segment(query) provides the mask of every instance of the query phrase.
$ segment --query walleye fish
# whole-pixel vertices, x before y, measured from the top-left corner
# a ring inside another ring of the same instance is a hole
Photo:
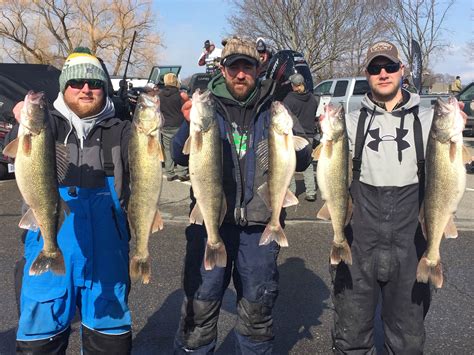
[[[271,218],[266,227],[260,239],[259,245],[266,245],[275,240],[282,247],[288,247],[288,241],[280,223],[280,216],[282,208],[298,204],[298,199],[288,188],[295,171],[296,165],[296,152],[304,148],[309,143],[306,139],[293,135],[293,119],[284,105],[278,101],[274,101],[271,106],[271,121],[269,130],[268,145],[268,161],[267,181],[257,189],[257,192],[271,212]],[[258,155],[265,155],[262,151],[262,146],[258,146]]]
[[[443,275],[440,260],[440,246],[443,233],[449,238],[457,238],[457,230],[453,221],[453,216],[465,190],[466,180],[466,174],[465,163],[470,161],[469,153],[463,145],[462,133],[464,126],[464,121],[457,101],[454,97],[450,97],[447,103],[438,98],[434,106],[434,114],[426,151],[426,182],[424,202],[420,213],[420,217],[427,242],[427,250],[417,266],[417,281],[426,283],[430,281],[436,288],[441,288],[443,283]]]
[[[216,118],[214,102],[208,90],[202,93],[198,89],[193,95],[190,116],[190,135],[184,146],[183,153],[189,155],[189,168],[191,184],[197,202],[190,215],[190,223],[204,224],[207,232],[207,241],[204,259],[205,270],[212,270],[214,266],[225,267],[227,263],[227,255],[224,244],[219,233],[219,228],[224,218],[227,208],[222,182],[223,167],[222,144],[218,123]]]
[[[44,93],[29,91],[26,95],[20,117],[20,124],[18,137],[7,145],[2,153],[15,159],[15,172],[17,185],[25,202],[29,207],[19,223],[19,228],[30,229],[35,231],[39,229],[44,241],[43,249],[32,264],[29,271],[29,275],[39,275],[49,270],[56,274],[60,275],[65,273],[64,257],[57,243],[57,235],[65,217],[70,212],[66,202],[59,197],[56,163],[56,148],[49,121],[49,115]]]
[[[321,117],[320,124],[323,135],[320,143],[313,153],[313,157],[318,160],[317,169],[317,179],[319,188],[323,199],[326,202],[318,213],[317,217],[321,219],[331,220],[334,234],[330,257],[330,261],[332,265],[336,265],[343,261],[347,264],[352,264],[352,259],[350,247],[345,237],[344,228],[349,221],[351,214],[351,200],[349,196],[349,159],[348,140],[345,127],[344,112],[343,107],[336,108],[329,103],[325,108],[325,114]]]
[[[162,163],[164,159],[164,151],[160,139],[160,131],[164,122],[163,116],[160,111],[159,97],[141,94],[139,98],[132,122],[131,133],[128,150],[130,174],[130,185],[131,193],[128,208],[128,218],[131,234],[136,242],[135,250],[130,261],[130,275],[133,280],[141,279],[144,284],[150,283],[151,270],[148,246],[149,238],[151,234],[163,229],[163,222],[158,208],[162,185]]]

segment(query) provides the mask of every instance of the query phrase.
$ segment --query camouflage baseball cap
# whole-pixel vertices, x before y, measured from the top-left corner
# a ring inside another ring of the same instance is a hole
[[[255,43],[238,37],[234,37],[227,40],[224,48],[222,52],[222,56],[221,64],[224,66],[228,66],[232,64],[238,60],[246,60],[254,65],[258,65],[259,61],[259,55],[256,49]]]
[[[373,59],[379,56],[382,56],[390,60],[395,63],[401,62],[398,49],[395,45],[387,41],[379,41],[374,44],[368,49],[364,67],[366,68],[370,64]]]

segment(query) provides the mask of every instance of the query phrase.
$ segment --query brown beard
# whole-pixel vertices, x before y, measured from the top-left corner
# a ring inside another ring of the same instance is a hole
[[[93,116],[101,112],[104,107],[105,102],[104,98],[103,100],[96,102],[96,104],[92,106],[86,106],[86,107],[79,105],[74,104],[76,103],[66,103],[69,107],[79,118],[83,118]]]
[[[251,87],[249,81],[239,82],[245,84],[247,89],[242,93],[240,92],[236,92],[231,84],[226,79],[226,86],[228,90],[235,99],[240,102],[245,101],[254,90],[256,86],[256,83],[253,84]]]

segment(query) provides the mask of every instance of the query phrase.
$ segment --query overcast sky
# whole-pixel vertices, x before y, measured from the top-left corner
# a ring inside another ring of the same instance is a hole
[[[227,0],[154,0],[154,6],[159,15],[157,21],[159,30],[163,37],[163,41],[166,48],[160,50],[160,64],[178,64],[182,65],[181,79],[194,73],[204,71],[203,67],[198,67],[197,62],[205,40],[209,39],[220,46],[220,41],[230,30],[227,20],[232,8]],[[433,68],[436,73],[447,73],[460,76],[464,85],[474,80],[474,52],[468,60],[463,47],[468,41],[474,41],[474,0],[457,0],[449,12],[444,25],[450,32],[446,34],[447,42],[451,44],[451,49],[447,51],[443,57],[431,58],[435,64]]]

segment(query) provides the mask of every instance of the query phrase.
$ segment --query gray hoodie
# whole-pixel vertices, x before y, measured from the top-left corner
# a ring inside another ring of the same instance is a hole
[[[363,150],[360,181],[373,186],[395,186],[400,187],[410,185],[418,182],[416,153],[415,149],[413,128],[414,116],[406,111],[403,128],[403,132],[399,130],[401,123],[402,109],[407,110],[419,104],[420,96],[409,92],[410,98],[404,105],[390,112],[374,104],[366,94],[362,101],[362,107],[367,108],[368,116],[366,120],[364,134],[372,119]],[[419,107],[418,116],[421,122],[424,147],[425,152],[433,115],[433,109]],[[354,151],[357,126],[360,110],[350,112],[346,117],[346,121],[350,151]],[[402,158],[399,162],[398,149],[400,143],[402,150]]]

